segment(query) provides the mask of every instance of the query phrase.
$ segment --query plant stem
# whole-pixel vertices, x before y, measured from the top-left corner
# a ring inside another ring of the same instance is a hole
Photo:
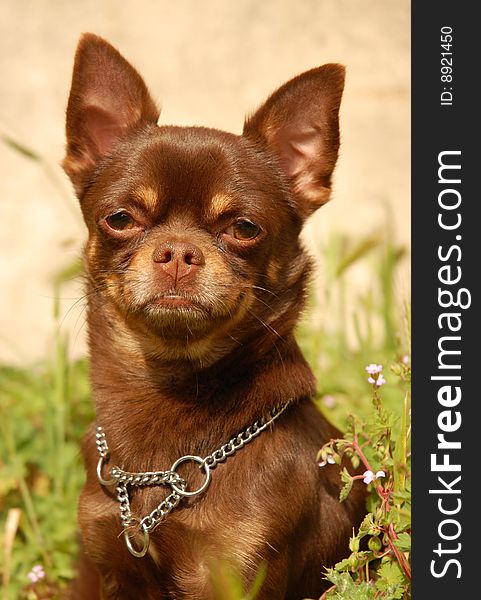
[[[388,543],[390,548],[394,554],[400,566],[408,580],[411,581],[412,577],[411,568],[404,555],[404,554],[397,549],[394,543],[394,540],[397,539],[397,535],[391,522],[387,531]]]
[[[332,591],[333,591],[338,587],[335,585],[333,585],[324,592],[319,599],[320,600],[324,600],[327,598],[327,594],[331,592]]]

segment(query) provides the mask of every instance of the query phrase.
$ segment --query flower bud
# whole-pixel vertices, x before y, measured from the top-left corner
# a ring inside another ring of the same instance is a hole
[[[354,571],[360,567],[362,563],[360,561],[355,553],[354,553],[349,557],[348,561],[350,569]]]
[[[349,543],[349,547],[352,552],[358,552],[359,550],[359,539],[356,537],[351,537]]]
[[[376,537],[370,537],[368,544],[369,549],[374,552],[378,552],[380,551],[382,547],[382,543],[378,536],[374,536]]]

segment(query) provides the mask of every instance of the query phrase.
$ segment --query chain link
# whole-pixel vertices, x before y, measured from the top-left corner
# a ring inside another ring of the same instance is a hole
[[[272,410],[270,414],[270,418],[267,420],[262,419],[256,422],[252,425],[232,438],[225,444],[206,457],[204,458],[204,462],[210,469],[214,469],[218,464],[236,452],[270,426],[284,411],[288,405],[287,403]]]
[[[170,485],[174,483],[178,485],[185,483],[181,477],[176,473],[172,471],[160,471],[140,473],[133,473],[127,472],[115,466],[111,469],[110,474],[112,478],[119,482],[134,486]]]
[[[105,434],[102,427],[98,426],[96,430],[96,444],[98,452],[101,458],[107,459],[109,456],[109,451],[108,446],[106,440]]]
[[[261,419],[239,433],[219,448],[204,458],[191,455],[184,456],[175,461],[170,470],[143,472],[138,473],[125,471],[117,466],[112,467],[109,474],[111,479],[107,480],[103,479],[102,472],[103,463],[109,460],[110,455],[108,446],[103,428],[99,426],[96,430],[96,446],[100,457],[97,469],[97,475],[100,483],[105,486],[116,484],[116,497],[119,504],[120,517],[124,532],[124,537],[129,551],[136,557],[144,556],[148,550],[150,533],[177,507],[183,497],[193,497],[205,491],[211,482],[210,471],[256,437],[267,428],[282,414],[289,404],[288,402],[273,409],[269,414],[268,419]],[[139,520],[133,516],[131,511],[128,486],[138,487],[161,485],[169,486],[172,491],[152,512]],[[176,471],[179,465],[187,461],[194,461],[204,470],[206,478],[201,487],[193,491],[187,491],[187,482]],[[144,536],[143,545],[139,551],[133,545],[128,531],[134,527],[139,527]]]
[[[152,531],[158,526],[173,509],[177,507],[183,497],[175,492],[173,492],[148,515],[140,521],[140,526],[150,533]]]

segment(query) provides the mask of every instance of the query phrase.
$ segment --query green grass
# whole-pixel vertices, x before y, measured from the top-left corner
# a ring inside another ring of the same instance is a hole
[[[73,575],[73,562],[77,551],[76,502],[84,478],[79,451],[79,443],[85,427],[92,419],[88,380],[87,360],[69,361],[65,336],[58,334],[52,356],[27,369],[0,365],[0,573],[3,595],[0,600],[28,598],[56,597]],[[335,235],[322,251],[325,258],[324,293],[317,297],[313,293],[309,315],[298,328],[298,338],[318,380],[318,406],[332,422],[345,431],[349,413],[367,422],[373,416],[372,387],[366,381],[365,365],[373,362],[383,364],[388,382],[382,389],[383,406],[393,417],[393,430],[406,432],[405,389],[388,367],[409,353],[409,312],[405,304],[394,296],[393,280],[406,252],[384,239],[373,237],[355,241]],[[354,291],[351,279],[353,267],[364,269],[369,279],[369,290],[361,295]],[[36,586],[30,585],[26,575],[36,563],[44,566],[47,578]],[[255,597],[255,593],[245,594],[237,582],[229,576],[233,600]],[[349,584],[338,579],[338,585]]]

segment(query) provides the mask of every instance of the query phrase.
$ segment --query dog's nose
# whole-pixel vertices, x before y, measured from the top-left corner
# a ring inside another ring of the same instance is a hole
[[[183,278],[193,275],[201,265],[205,264],[205,258],[200,248],[194,244],[176,241],[168,241],[159,245],[155,250],[153,254],[153,261],[162,271],[173,279],[174,285]]]

